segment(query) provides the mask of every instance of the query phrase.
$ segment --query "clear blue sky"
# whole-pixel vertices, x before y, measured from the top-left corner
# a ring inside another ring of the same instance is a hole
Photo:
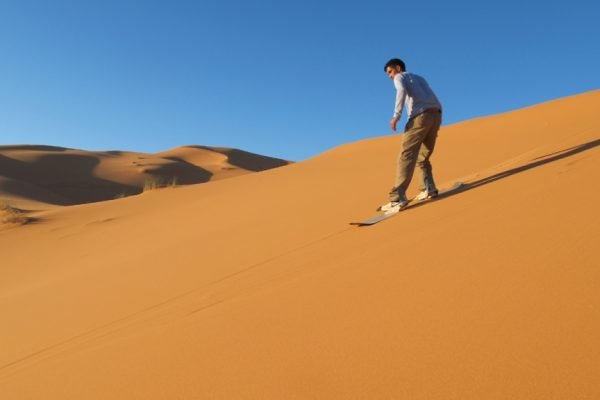
[[[425,76],[444,104],[445,124],[514,109],[548,100],[600,88],[600,2],[593,0],[448,1],[408,2],[404,1],[278,0],[233,1],[135,0],[0,0],[0,144],[45,144],[93,150],[129,150],[153,152],[188,144],[228,146],[292,160],[302,160],[342,143],[388,134],[395,92],[391,81],[383,72],[384,63],[393,56],[404,59],[409,70]]]

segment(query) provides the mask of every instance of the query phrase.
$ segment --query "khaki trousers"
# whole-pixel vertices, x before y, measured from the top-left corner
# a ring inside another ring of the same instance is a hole
[[[395,182],[393,187],[389,194],[389,201],[401,201],[406,199],[406,192],[414,174],[415,167],[418,166],[422,173],[423,181],[423,190],[435,190],[435,184],[433,179],[432,168],[429,159],[433,152],[441,122],[441,112],[437,109],[430,109],[410,119],[406,125],[403,137],[402,149],[398,158]]]

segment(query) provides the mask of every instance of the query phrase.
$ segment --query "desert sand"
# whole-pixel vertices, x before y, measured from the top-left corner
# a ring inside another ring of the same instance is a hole
[[[439,187],[447,187],[458,181],[466,182],[464,191],[408,210],[373,227],[351,227],[348,222],[371,216],[390,188],[402,135],[389,135],[343,145],[303,162],[214,182],[149,191],[137,196],[86,204],[44,208],[26,215],[33,221],[0,230],[0,398],[9,399],[600,399],[600,230],[596,184],[600,178],[600,90],[497,115],[442,127],[433,162]],[[416,195],[419,178],[415,176],[409,194]]]

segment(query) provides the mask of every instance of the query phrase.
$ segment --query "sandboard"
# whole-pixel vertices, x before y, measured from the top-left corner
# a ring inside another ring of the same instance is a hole
[[[400,210],[401,211],[384,212],[372,217],[365,220],[354,222],[350,222],[351,225],[362,226],[370,226],[392,217],[399,213],[408,209],[422,204],[428,202],[432,202],[449,195],[460,190],[465,186],[463,182],[457,182],[450,187],[439,192],[438,196],[435,198],[424,200],[419,201],[415,201],[411,200],[408,206]]]

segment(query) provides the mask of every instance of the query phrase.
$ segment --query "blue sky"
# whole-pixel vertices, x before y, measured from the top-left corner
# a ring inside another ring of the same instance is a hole
[[[600,88],[600,5],[597,1],[507,0],[500,2],[464,1],[295,1],[71,0],[0,0],[0,144],[45,144],[92,150],[126,150],[154,152],[188,144],[227,146],[299,161],[346,142],[392,133],[387,125],[393,111],[394,87],[383,71],[384,62],[393,57],[403,58],[409,70],[425,76],[444,104],[444,124],[502,112],[545,101]]]

